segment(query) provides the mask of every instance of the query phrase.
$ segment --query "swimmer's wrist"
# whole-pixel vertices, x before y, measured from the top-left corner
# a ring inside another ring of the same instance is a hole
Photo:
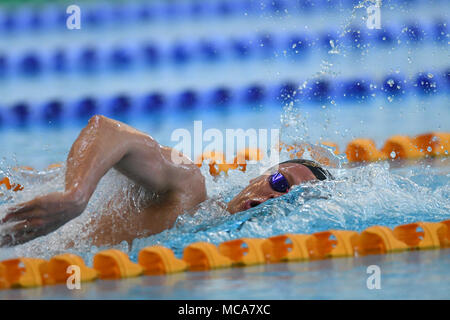
[[[63,194],[64,200],[74,211],[75,212],[73,213],[78,215],[82,213],[86,207],[88,202],[88,198],[82,190],[78,189],[68,189],[70,190],[66,190]]]

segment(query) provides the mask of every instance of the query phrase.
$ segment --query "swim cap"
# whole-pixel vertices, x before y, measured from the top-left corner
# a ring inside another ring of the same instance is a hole
[[[307,167],[314,175],[318,180],[334,179],[334,178],[329,171],[321,167],[319,163],[316,162],[311,160],[301,159],[294,159],[286,161],[279,163],[280,164],[291,163],[295,163],[303,165]]]

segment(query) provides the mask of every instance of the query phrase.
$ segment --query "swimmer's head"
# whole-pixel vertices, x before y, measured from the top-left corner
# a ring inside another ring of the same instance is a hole
[[[247,210],[260,204],[270,199],[278,197],[287,193],[292,186],[311,181],[324,180],[333,178],[329,172],[314,161],[301,159],[295,159],[280,163],[280,164],[267,170],[264,174],[250,181],[249,185],[245,188],[235,197],[228,203],[227,210],[233,214],[238,212]]]

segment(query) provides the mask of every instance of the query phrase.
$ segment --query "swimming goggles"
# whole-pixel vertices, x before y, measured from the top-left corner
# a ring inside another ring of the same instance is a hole
[[[276,172],[276,173],[269,176],[269,183],[271,187],[273,190],[281,193],[285,193],[289,190],[290,186],[288,181],[284,175],[279,172]]]

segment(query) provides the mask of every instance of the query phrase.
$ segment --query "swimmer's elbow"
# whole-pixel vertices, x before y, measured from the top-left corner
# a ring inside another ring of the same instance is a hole
[[[119,128],[121,127],[120,122],[111,118],[109,118],[103,115],[95,115],[90,118],[88,122],[88,126],[99,128]]]
[[[95,115],[91,117],[88,122],[91,125],[99,125],[103,124],[109,120],[111,120],[110,119],[102,115]]]
[[[88,123],[83,130],[85,132],[91,136],[96,133],[99,133],[107,131],[107,127],[108,128],[112,127],[111,124],[114,120],[108,118],[102,115],[93,115],[88,121]]]

